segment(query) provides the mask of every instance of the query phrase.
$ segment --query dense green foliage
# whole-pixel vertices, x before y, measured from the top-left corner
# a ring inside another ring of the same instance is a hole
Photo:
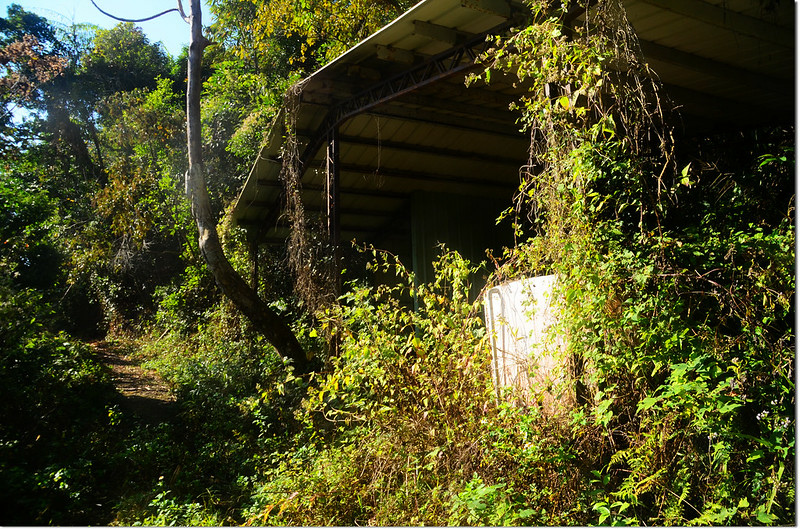
[[[59,523],[77,523],[102,516],[103,484],[109,477],[102,467],[92,472],[94,458],[101,454],[107,455],[109,398],[114,394],[108,379],[94,359],[89,347],[60,330],[84,322],[70,321],[58,312],[60,307],[79,307],[81,299],[67,298],[60,290],[66,282],[61,267],[64,260],[63,247],[59,244],[57,205],[44,190],[12,174],[4,173],[0,182],[0,312],[0,379],[4,389],[0,413],[0,504],[4,524]]]
[[[443,247],[432,284],[419,284],[395,257],[373,248],[353,248],[344,296],[323,311],[310,315],[294,291],[285,250],[260,247],[256,283],[263,298],[292,325],[302,344],[325,360],[322,370],[299,377],[219,294],[202,262],[183,190],[185,69],[130,23],[106,30],[83,26],[59,27],[14,5],[0,22],[4,82],[0,84],[4,145],[0,162],[0,381],[5,392],[0,408],[0,524],[249,525],[709,525],[792,524],[795,518],[795,238],[793,129],[732,130],[701,138],[675,138],[655,78],[634,60],[636,43],[612,2],[600,2],[592,23],[563,35],[559,10],[536,0],[528,26],[498,42],[484,60],[488,68],[469,82],[490,82],[498,70],[527,83],[531,90],[515,106],[535,142],[517,196],[505,215],[512,217],[518,243],[506,250],[489,282],[556,273],[557,335],[565,338],[560,360],[569,367],[575,400],[557,409],[516,403],[512,390],[496,391],[491,379],[489,343],[480,299],[470,299],[475,266]],[[409,2],[309,2],[215,0],[203,106],[204,146],[213,206],[223,220],[289,84],[399,14]],[[101,339],[164,376],[177,399],[168,418],[154,422],[125,408],[90,343]],[[250,246],[243,233],[222,223],[223,244],[238,272],[251,277]],[[371,287],[374,271],[395,282]],[[10,119],[15,108],[28,111],[23,124]]]
[[[109,448],[112,438],[109,434],[110,398],[114,391],[88,347],[64,334],[48,332],[41,322],[51,320],[53,315],[41,298],[31,291],[13,294],[3,287],[2,294],[0,340],[3,354],[0,360],[0,379],[5,389],[0,415],[0,480],[3,484],[0,496],[4,524],[15,525],[50,523],[77,524],[107,516],[105,490],[112,477],[108,463],[102,460],[114,454]]]

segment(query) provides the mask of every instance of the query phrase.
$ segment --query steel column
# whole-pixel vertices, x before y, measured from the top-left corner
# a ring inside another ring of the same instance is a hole
[[[329,241],[333,251],[333,267],[332,271],[335,294],[339,295],[341,291],[341,285],[340,262],[341,258],[340,241],[340,165],[339,161],[340,155],[340,146],[338,126],[331,128],[328,134],[326,169],[326,184],[327,222]]]

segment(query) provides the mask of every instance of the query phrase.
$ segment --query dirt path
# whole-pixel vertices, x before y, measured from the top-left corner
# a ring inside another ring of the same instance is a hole
[[[171,393],[168,385],[155,371],[142,368],[137,361],[133,360],[119,348],[105,341],[91,343],[99,360],[110,370],[113,383],[118,391],[120,404],[123,411],[131,412],[140,419],[149,423],[156,423],[170,420],[176,413],[175,397]]]

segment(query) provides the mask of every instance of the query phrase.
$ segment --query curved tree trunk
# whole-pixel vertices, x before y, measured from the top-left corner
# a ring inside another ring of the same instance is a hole
[[[191,203],[192,214],[198,226],[200,251],[221,290],[248,319],[258,332],[262,333],[280,354],[291,359],[298,371],[305,372],[309,369],[309,362],[304,351],[287,324],[259,298],[257,294],[233,268],[225,256],[219,240],[214,217],[211,210],[205,179],[202,152],[200,108],[202,50],[210,43],[202,34],[200,0],[191,0],[190,24],[191,34],[189,53],[187,95],[187,128],[189,168],[186,175],[186,194]]]

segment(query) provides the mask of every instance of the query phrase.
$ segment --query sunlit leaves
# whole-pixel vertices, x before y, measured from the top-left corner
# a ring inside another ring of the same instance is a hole
[[[181,103],[171,89],[169,80],[159,79],[157,88],[152,91],[138,90],[118,93],[106,99],[103,104],[103,137],[108,146],[108,159],[109,185],[100,192],[96,199],[99,213],[110,220],[113,232],[118,236],[127,235],[140,246],[156,232],[166,236],[186,226],[187,219],[180,188],[180,172],[183,166],[184,114]]]
[[[530,171],[523,174],[516,207],[520,235],[527,222],[537,237],[511,250],[507,276],[545,271],[559,273],[564,304],[560,331],[566,336],[570,354],[587,362],[581,381],[588,388],[587,404],[576,416],[577,444],[588,431],[587,422],[606,436],[588,455],[596,458],[600,488],[590,501],[598,524],[770,523],[792,519],[793,482],[785,473],[793,458],[793,327],[789,305],[795,290],[790,174],[793,156],[786,132],[778,129],[733,134],[681,148],[697,155],[677,160],[656,84],[638,59],[630,29],[613,12],[622,4],[600,1],[584,23],[566,27],[561,12],[545,2],[533,1],[533,24],[497,42],[487,56],[490,67],[514,75],[531,89],[516,105],[522,126],[531,131]],[[728,149],[727,138],[738,138],[736,146]]]
[[[218,31],[242,59],[251,54],[263,57],[275,56],[276,51],[282,49],[290,52],[285,58],[289,64],[306,65],[306,73],[315,67],[329,61],[397,16],[413,2],[382,0],[377,2],[361,0],[342,2],[331,0],[307,0],[299,2],[284,0],[271,0],[267,2],[249,2],[216,0],[213,7],[215,13],[225,24],[218,24]]]
[[[83,72],[90,77],[102,95],[145,87],[155,87],[155,80],[169,71],[171,65],[169,56],[162,47],[149,42],[142,29],[130,23],[121,23],[109,30],[102,29],[98,30],[93,42],[93,48],[86,58]]]

